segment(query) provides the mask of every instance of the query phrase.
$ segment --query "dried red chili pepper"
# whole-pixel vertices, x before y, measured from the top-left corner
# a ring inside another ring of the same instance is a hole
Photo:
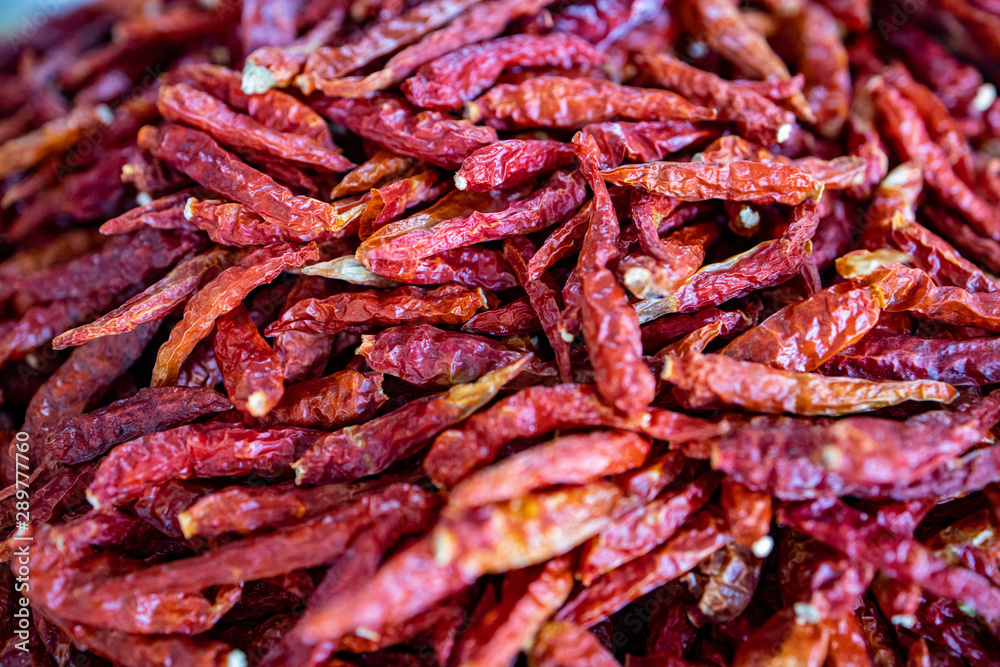
[[[886,133],[895,150],[907,160],[912,160],[921,167],[927,184],[937,192],[944,202],[960,211],[977,231],[995,240],[1000,240],[1000,228],[989,205],[976,195],[954,172],[943,149],[932,141],[916,107],[895,88],[887,83],[876,85],[873,95],[875,105],[886,129]]]
[[[248,116],[234,112],[221,101],[208,94],[182,83],[160,89],[158,107],[166,120],[185,123],[210,134],[216,139],[236,149],[247,150],[285,159],[325,171],[346,172],[355,166],[340,153],[306,136],[275,131]]]
[[[581,484],[625,472],[642,464],[651,450],[651,442],[637,435],[626,431],[597,431],[588,434],[564,436],[548,443],[530,448],[473,474],[452,489],[449,501],[451,507],[473,507],[515,499],[538,489],[565,484]]]
[[[838,273],[872,289],[877,299],[882,302],[883,309],[889,312],[908,311],[922,318],[963,326],[973,326],[990,331],[1000,330],[1000,322],[997,318],[998,309],[996,303],[1000,298],[997,292],[969,292],[962,288],[949,286],[937,287],[926,272],[891,262],[885,263],[878,255],[867,251],[856,251],[836,260]]]
[[[681,17],[695,36],[736,66],[760,79],[790,79],[790,74],[787,67],[778,55],[769,46],[765,36],[748,23],[735,3],[730,0],[697,0],[682,7]],[[814,123],[815,119],[804,96],[795,93],[789,100],[789,104],[801,119]]]
[[[836,19],[832,13],[819,4],[806,2],[793,20],[795,45],[798,52],[798,71],[806,77],[805,97],[814,113],[816,128],[824,136],[837,137],[847,118],[851,101],[851,82],[847,51],[842,42]]]
[[[243,204],[271,223],[277,225],[294,240],[307,241],[323,234],[337,234],[346,223],[345,215],[329,204],[307,197],[296,195],[263,173],[242,162],[219,146],[210,136],[197,130],[175,125],[169,125],[159,129],[147,126],[140,131],[139,143],[205,187]],[[204,156],[203,160],[195,160],[194,156]]]
[[[597,578],[590,586],[579,591],[556,615],[556,619],[569,621],[585,627],[590,627],[642,595],[690,571],[704,558],[725,545],[731,538],[720,519],[705,510],[696,514],[669,539],[656,549]]]
[[[96,507],[107,507],[125,503],[137,497],[149,487],[173,479],[257,474],[279,476],[291,473],[290,464],[323,433],[307,429],[285,428],[258,430],[221,422],[185,426],[145,436],[118,446],[102,460],[94,481],[87,490],[88,499]]]
[[[265,330],[268,336],[294,330],[320,334],[333,334],[346,329],[365,331],[373,327],[391,325],[417,320],[433,324],[459,324],[466,321],[488,304],[481,290],[473,290],[457,285],[447,285],[431,290],[407,286],[388,291],[375,291],[343,293],[324,299],[305,299],[288,310]]]
[[[286,383],[294,383],[316,378],[321,375],[333,351],[333,337],[320,334],[313,334],[306,332],[290,331],[276,335],[272,341],[272,346],[281,363]],[[306,276],[300,276],[293,284],[286,298],[281,312],[285,312],[295,304],[306,298],[321,298],[332,294],[332,285],[326,279]]]
[[[447,392],[416,399],[388,414],[360,425],[337,431],[317,441],[294,464],[297,484],[315,483],[356,479],[385,470],[393,463],[413,455],[432,438],[446,428],[466,418],[494,397],[504,385],[518,375],[531,360],[531,356],[525,356],[504,367],[488,373],[472,383],[454,386]]]
[[[420,107],[442,111],[458,109],[490,88],[504,70],[513,67],[554,67],[569,68],[580,65],[600,66],[605,58],[601,52],[582,39],[573,35],[553,33],[548,35],[512,35],[495,39],[454,51],[425,65],[401,86],[410,103]]]
[[[572,623],[561,621],[551,621],[541,628],[530,651],[530,658],[533,664],[539,667],[567,667],[571,665],[586,665],[590,667],[611,667],[620,664],[613,654],[606,648],[592,632]]]
[[[244,422],[250,425],[273,427],[284,425],[324,429],[340,428],[372,417],[388,398],[382,391],[382,376],[376,373],[363,374],[353,370],[344,370],[331,375],[287,386],[281,399],[265,416],[243,417]]]
[[[80,345],[98,337],[125,333],[146,322],[158,320],[167,315],[197,289],[202,282],[213,277],[239,259],[238,253],[218,248],[182,261],[165,277],[114,310],[90,323],[60,334],[53,341],[53,348],[58,349]]]
[[[209,334],[217,318],[237,306],[251,290],[274,279],[287,267],[297,267],[309,261],[318,259],[318,252],[315,244],[296,246],[282,243],[263,247],[245,256],[238,265],[225,270],[201,289],[185,306],[183,319],[171,332],[170,337],[159,351],[151,382],[154,387],[164,386],[172,383],[176,379],[182,363],[202,339]]]
[[[471,621],[455,650],[461,664],[475,667],[503,663],[513,659],[534,636],[543,624],[567,598],[573,586],[572,560],[570,556],[555,557],[543,565],[507,574],[503,583],[499,602],[487,609],[483,615]]]
[[[373,274],[392,281],[421,285],[447,284],[452,282],[471,288],[480,288],[492,290],[505,290],[516,286],[517,280],[502,253],[493,249],[476,246],[456,248],[416,260],[382,260],[365,256],[364,262],[370,267]]]
[[[585,175],[594,193],[594,206],[578,264],[582,293],[582,325],[585,341],[595,369],[596,386],[604,399],[630,416],[643,411],[652,400],[655,392],[655,380],[641,358],[641,341],[637,318],[621,287],[607,267],[619,255],[615,245],[620,229],[611,198],[598,170],[597,144],[589,135],[578,134],[574,139],[575,149]]]
[[[328,641],[355,630],[377,633],[417,614],[469,585],[481,575],[531,566],[567,552],[591,536],[610,520],[609,514],[623,498],[623,491],[612,483],[603,482],[533,495],[518,501],[449,514],[441,520],[430,534],[391,557],[368,582],[362,582],[317,608],[303,624],[302,639],[309,643]],[[424,572],[418,582],[415,572]]]
[[[745,667],[772,662],[786,662],[809,667],[821,667],[827,658],[829,639],[829,628],[823,624],[799,623],[792,609],[785,609],[772,616],[766,623],[751,634],[745,643],[740,645],[733,659],[733,666]]]
[[[526,356],[524,352],[485,337],[446,331],[424,324],[408,324],[384,330],[376,335],[364,335],[356,354],[364,357],[369,367],[378,372],[393,375],[412,384],[429,389],[446,389],[458,384],[473,382],[488,372],[498,369]],[[557,376],[552,366],[533,358],[513,383],[519,383],[530,378],[530,384],[551,382]]]
[[[792,218],[779,239],[764,242],[723,262],[704,266],[674,295],[657,299],[651,299],[635,304],[641,322],[646,322],[668,313],[698,310],[740,297],[760,288],[780,283],[797,274],[806,259],[806,249],[818,223],[815,202],[807,202],[793,209]]]
[[[281,400],[284,393],[283,375],[279,359],[258,331],[245,307],[240,305],[219,317],[216,322],[216,334],[214,339],[215,355],[221,371],[229,398],[237,409],[258,418],[266,416]]]
[[[491,128],[477,126],[465,120],[457,120],[446,114],[434,111],[420,111],[397,97],[385,94],[379,94],[370,97],[358,98],[326,99],[314,105],[325,117],[348,128],[366,140],[394,153],[413,157],[446,168],[456,168],[474,151],[497,141],[496,131]]]
[[[761,417],[712,443],[712,465],[752,489],[769,491],[779,498],[797,498],[823,490],[848,491],[852,485],[903,485],[920,480],[946,461],[974,446],[997,418],[996,396],[966,403],[953,411],[943,410],[924,413],[900,422],[876,417],[856,416],[837,421],[816,423],[786,418],[769,419]]]
[[[204,415],[224,411],[230,408],[229,402],[220,394],[210,389],[179,387],[169,387],[160,389],[141,389],[135,396],[118,401],[92,412],[81,415],[68,416],[52,425],[44,445],[58,461],[68,464],[76,464],[101,456],[112,446],[141,436],[188,423]]]
[[[619,166],[627,159],[641,163],[658,161],[669,155],[713,136],[717,133],[712,129],[693,124],[687,121],[675,120],[671,121],[611,122],[589,124],[580,129],[583,133],[592,136],[597,144],[600,156],[600,168],[607,169]]]
[[[403,260],[427,257],[450,249],[537,231],[560,222],[583,202],[584,196],[583,178],[576,172],[559,171],[555,173],[543,187],[524,199],[512,202],[506,209],[492,213],[474,212],[466,217],[453,218],[440,223],[429,229],[415,229],[368,250],[365,255],[372,260]]]
[[[819,539],[853,557],[867,561],[894,576],[918,583],[927,591],[948,599],[957,599],[988,616],[995,615],[1000,596],[987,580],[974,572],[947,564],[914,539],[901,535],[896,535],[874,522],[869,515],[849,507],[838,500],[829,498],[810,502],[794,503],[783,507],[779,513],[779,520]],[[825,520],[835,515],[839,521],[830,524]]]
[[[109,126],[115,118],[109,106],[101,105],[77,107],[63,117],[55,119],[30,132],[4,142],[0,154],[0,177],[5,177],[13,173],[32,168],[49,155],[62,152],[85,137],[88,132]]]
[[[438,484],[453,486],[475,469],[493,461],[499,454],[503,446],[520,438],[536,437],[557,429],[601,426],[635,431],[656,439],[669,440],[688,434],[693,438],[718,432],[719,427],[703,420],[655,408],[631,417],[622,416],[602,403],[595,387],[582,385],[559,385],[552,387],[534,387],[522,391],[469,418],[460,428],[447,431],[438,436],[424,462],[424,468]]]
[[[720,237],[721,233],[718,225],[713,222],[704,222],[685,227],[662,239],[656,239],[656,245],[648,245],[644,249],[649,255],[630,255],[622,259],[619,265],[619,272],[626,287],[636,298],[646,298],[669,295],[673,293],[700,268],[705,257],[707,247]]]
[[[374,482],[349,485],[327,485],[310,488],[300,488],[285,484],[262,486],[232,487],[204,496],[189,505],[176,517],[185,537],[189,539],[194,536],[211,537],[233,532],[244,534],[256,532],[265,528],[280,527],[288,523],[311,518],[345,506],[365,496],[388,486],[383,477]]]
[[[796,205],[808,200],[818,201],[824,189],[823,184],[798,168],[778,163],[763,164],[755,162],[738,161],[723,164],[706,162],[698,163],[660,162],[647,165],[629,165],[601,172],[601,178],[611,183],[643,188],[647,191],[685,201],[697,201],[716,198],[739,201]]]
[[[295,84],[307,94],[322,88],[323,82],[336,80],[388,53],[419,40],[423,36],[451,21],[462,12],[475,4],[467,0],[435,0],[429,4],[413,8],[404,15],[375,23],[366,30],[359,40],[336,47],[321,47],[310,54],[303,73],[295,79]],[[244,85],[246,88],[247,76],[244,72]]]
[[[667,490],[648,503],[623,516],[616,524],[607,527],[583,547],[578,575],[582,582],[588,586],[605,574],[651,552],[673,536],[690,517],[707,503],[719,485],[718,477],[713,474],[707,474],[676,490]]]
[[[542,330],[542,326],[527,296],[515,300],[503,306],[480,313],[472,317],[462,326],[462,331],[486,335],[507,336],[526,334]]]
[[[573,129],[619,117],[643,121],[687,120],[691,121],[714,120],[716,116],[715,110],[698,106],[673,93],[662,90],[630,87],[599,79],[548,76],[530,79],[518,85],[501,84],[467,105],[466,112],[473,121],[484,119],[499,129],[511,129],[521,127],[552,127]]]
[[[468,190],[482,192],[509,187],[525,182],[540,172],[549,172],[572,163],[575,159],[572,147],[564,143],[550,140],[514,140],[501,141],[477,150],[466,158],[454,178],[456,186],[459,190]]]
[[[795,118],[793,114],[780,107],[753,90],[730,82],[714,74],[696,68],[666,54],[646,52],[641,55],[640,65],[648,68],[650,75],[661,85],[678,93],[700,105],[717,109],[718,120],[734,123],[743,136],[766,145],[782,143],[790,137]]]

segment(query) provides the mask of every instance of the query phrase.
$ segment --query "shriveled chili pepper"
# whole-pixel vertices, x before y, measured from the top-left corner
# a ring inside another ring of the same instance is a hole
[[[579,65],[600,66],[604,60],[604,55],[584,40],[572,35],[555,33],[547,35],[533,35],[523,34],[506,36],[457,50],[427,64],[403,84],[402,89],[411,103],[424,108],[446,111],[458,109],[490,88],[504,70],[511,67],[541,67],[545,66],[568,68]]]
[[[601,478],[625,472],[643,463],[651,448],[651,442],[637,435],[626,431],[598,431],[582,435],[569,435],[521,452],[474,474],[457,485],[452,489],[449,502],[452,507],[474,507],[518,498],[537,489],[564,484],[581,484]]]
[[[798,622],[792,609],[785,609],[772,616],[768,621],[749,636],[747,641],[739,646],[733,659],[733,664],[741,667],[770,662],[788,662],[808,667],[821,667],[827,658],[829,639],[829,628],[823,624],[811,624]]]
[[[69,416],[53,424],[45,443],[46,447],[61,463],[76,464],[101,456],[113,445],[144,435],[188,423],[204,415],[228,410],[230,405],[224,396],[210,389],[181,387],[169,387],[160,389],[142,389],[135,396],[118,401],[92,412],[81,415]]]
[[[674,295],[636,303],[636,310],[641,322],[646,322],[668,313],[698,310],[740,297],[762,287],[780,283],[798,273],[806,258],[806,249],[818,223],[815,202],[806,202],[793,209],[792,218],[779,239],[764,242],[723,262],[704,266]]]
[[[432,533],[391,557],[367,583],[352,588],[318,608],[302,626],[303,639],[310,643],[332,640],[354,630],[377,633],[419,613],[468,585],[483,574],[527,567],[564,553],[594,534],[610,520],[608,513],[622,500],[623,492],[613,483],[604,482],[533,495],[523,500],[450,514],[437,524]],[[419,583],[411,573],[424,572]]]
[[[876,108],[886,127],[886,133],[895,150],[908,160],[912,160],[921,167],[927,184],[936,191],[943,201],[960,211],[977,231],[995,240],[1000,240],[1000,228],[990,207],[955,174],[943,149],[931,140],[927,128],[914,105],[902,96],[898,90],[887,83],[877,85],[873,95]]]
[[[431,290],[407,286],[384,292],[378,291],[343,293],[324,299],[305,299],[288,310],[265,330],[268,336],[294,330],[320,334],[332,334],[350,328],[365,330],[378,325],[392,325],[418,320],[429,323],[458,324],[465,322],[487,304],[481,290],[472,290],[456,285],[447,285]]]
[[[716,75],[696,68],[666,54],[647,52],[642,54],[641,62],[660,85],[672,90],[703,106],[718,109],[718,120],[734,123],[743,136],[766,145],[781,143],[789,138],[795,119],[793,114],[780,107],[753,90],[732,83]]]
[[[964,326],[974,326],[991,331],[1000,329],[997,305],[1000,295],[996,292],[969,292],[959,287],[937,287],[929,275],[923,271],[891,262],[882,262],[876,254],[865,251],[856,251],[837,260],[838,272],[872,289],[886,311],[892,312],[907,311],[926,319]]]
[[[594,583],[601,576],[654,550],[674,535],[686,520],[706,504],[718,486],[718,477],[709,473],[676,490],[667,490],[647,504],[623,516],[619,522],[606,528],[583,547],[578,574],[585,586]]]
[[[556,615],[557,620],[565,620],[589,627],[612,614],[636,598],[690,571],[704,558],[725,545],[731,539],[722,520],[705,510],[696,514],[669,539],[656,549],[598,578],[588,587],[581,590],[568,601]]]
[[[593,633],[578,625],[563,621],[552,621],[543,626],[539,632],[530,653],[532,663],[541,667],[566,667],[570,665],[587,665],[593,667],[609,667],[620,664],[611,652],[599,640]]]
[[[290,466],[297,456],[321,436],[321,432],[306,429],[286,428],[259,430],[221,422],[191,425],[148,435],[118,446],[102,460],[94,481],[88,489],[88,498],[95,507],[105,507],[125,503],[141,494],[146,488],[172,479],[257,474],[279,476],[291,473]]]
[[[651,121],[686,120],[690,121],[715,120],[715,110],[698,106],[673,93],[661,90],[624,86],[600,79],[549,76],[530,79],[518,85],[500,84],[481,97],[467,105],[467,113],[474,122],[484,119],[499,129],[511,129],[521,127],[550,127],[574,129],[612,119],[617,116],[632,120]]]
[[[739,201],[796,205],[808,200],[818,200],[823,192],[823,184],[799,169],[787,165],[738,161],[724,164],[703,162],[697,163],[661,162],[644,165],[624,166],[602,172],[600,177],[611,183],[643,188],[647,191],[686,201],[697,201],[716,198]]]
[[[735,3],[730,0],[697,0],[684,6],[681,17],[693,33],[710,47],[738,67],[760,79],[787,79],[791,76],[787,67],[778,55],[769,46],[766,37],[748,23]],[[808,122],[816,120],[801,92],[790,97],[789,103],[799,117]]]
[[[434,111],[420,111],[397,97],[385,94],[380,94],[369,97],[353,99],[347,98],[324,100],[316,105],[318,111],[331,120],[347,127],[365,139],[391,152],[412,157],[447,168],[456,168],[474,151],[497,141],[496,130],[453,118],[449,115]]]
[[[283,375],[280,360],[258,331],[245,307],[240,305],[217,319],[214,342],[216,358],[225,383],[227,393],[235,408],[256,417],[265,417],[280,401],[284,393]]]
[[[798,58],[798,69],[805,77],[806,84],[805,97],[815,115],[817,129],[823,136],[836,137],[847,119],[851,98],[851,84],[847,50],[841,40],[836,19],[828,9],[817,3],[803,3],[801,10],[793,20]]]
[[[171,332],[170,337],[159,351],[151,383],[155,387],[170,385],[176,379],[182,363],[201,340],[209,334],[217,318],[239,304],[252,289],[277,277],[284,268],[300,266],[308,261],[318,259],[318,252],[315,244],[296,246],[284,243],[266,246],[246,255],[238,265],[225,270],[201,289],[185,306],[183,319]]]
[[[452,249],[419,259],[409,260],[384,260],[372,258],[366,255],[364,261],[370,267],[373,274],[392,281],[421,285],[447,284],[452,282],[471,288],[482,288],[492,290],[504,290],[514,287],[517,281],[508,263],[501,252],[481,246],[466,246]]]
[[[967,402],[954,411],[944,410],[928,412],[901,422],[876,417],[856,416],[837,421],[816,423],[785,418],[771,420],[762,417],[713,443],[712,464],[753,490],[769,489],[776,497],[797,498],[824,490],[850,489],[852,485],[901,485],[920,480],[946,461],[976,444],[997,418],[996,396]]]
[[[563,603],[570,593],[573,585],[572,560],[570,556],[561,556],[532,568],[510,573],[505,577],[498,603],[477,619],[473,619],[455,649],[461,664],[480,667],[505,662],[514,658],[526,642],[530,641],[546,620]]]
[[[431,478],[443,485],[452,486],[477,468],[495,459],[504,445],[517,439],[535,437],[557,429],[587,426],[599,426],[632,430],[657,439],[668,440],[683,434],[693,438],[702,433],[718,432],[719,427],[702,420],[655,408],[630,418],[620,415],[602,403],[594,386],[558,385],[554,387],[532,387],[500,401],[485,411],[474,415],[459,428],[443,432],[435,441],[423,464]]]
[[[244,422],[257,427],[272,427],[287,425],[309,428],[329,429],[338,428],[362,421],[374,415],[387,399],[382,390],[382,376],[378,374],[363,374],[353,370],[344,370],[331,375],[287,386],[282,397],[265,416],[243,417]]]
[[[166,120],[188,124],[208,133],[221,142],[236,148],[267,154],[326,171],[339,172],[349,171],[355,166],[340,153],[305,136],[274,131],[248,116],[236,113],[214,97],[182,83],[160,89],[158,107]]]
[[[178,514],[178,523],[185,537],[189,539],[194,536],[211,537],[233,532],[246,534],[259,531],[264,528],[279,527],[288,523],[312,518],[349,504],[388,485],[382,481],[349,485],[328,485],[310,488],[300,488],[285,484],[270,486],[234,486],[202,497]]]
[[[466,158],[454,178],[456,186],[459,190],[469,190],[481,192],[508,187],[527,181],[537,173],[551,171],[572,163],[575,159],[572,147],[564,143],[551,140],[530,140],[501,141],[477,150]]]
[[[80,345],[101,336],[120,334],[133,330],[142,323],[157,320],[167,315],[197,289],[202,282],[213,277],[239,259],[239,253],[217,248],[180,262],[169,274],[117,308],[90,323],[60,334],[53,341],[53,348],[58,349]]]
[[[462,327],[462,331],[487,335],[506,336],[526,334],[541,330],[542,326],[527,296],[515,300],[503,306],[482,312],[469,319]]]
[[[393,463],[413,455],[438,433],[468,416],[494,397],[504,385],[518,375],[530,360],[531,356],[526,356],[506,366],[486,374],[473,383],[453,387],[447,392],[413,400],[402,407],[380,418],[335,432],[317,441],[293,464],[297,484],[356,479],[385,470]]]
[[[665,239],[657,239],[656,245],[652,247],[656,255],[630,255],[622,259],[619,265],[622,281],[631,293],[638,298],[646,298],[669,295],[673,293],[701,267],[708,246],[722,234],[715,222],[704,222],[685,227],[671,234]]]
[[[473,382],[488,372],[501,368],[525,356],[524,352],[485,337],[447,331],[425,324],[408,324],[384,330],[376,335],[365,335],[357,351],[374,371],[396,376],[412,384],[429,389],[446,389],[458,384]],[[533,382],[555,380],[555,370],[552,366],[533,358],[514,382],[518,383],[530,377]]]
[[[715,135],[715,130],[681,120],[669,120],[667,121],[609,122],[589,124],[583,127],[580,131],[593,137],[599,149],[601,169],[607,169],[619,166],[627,159],[640,163],[658,161],[669,155]]]
[[[416,7],[402,16],[375,23],[367,29],[358,41],[337,47],[321,47],[309,56],[304,72],[295,79],[296,85],[308,94],[320,87],[324,81],[337,79],[401,47],[412,43],[434,30],[450,22],[459,14],[474,4],[466,0],[435,0],[432,4]],[[246,73],[243,80],[246,86]]]

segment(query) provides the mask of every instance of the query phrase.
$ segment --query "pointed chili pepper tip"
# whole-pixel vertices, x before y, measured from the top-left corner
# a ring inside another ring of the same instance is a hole
[[[241,89],[244,93],[249,95],[256,94],[262,94],[275,86],[276,82],[272,74],[267,68],[257,65],[253,62],[247,61],[244,67],[241,83]]]

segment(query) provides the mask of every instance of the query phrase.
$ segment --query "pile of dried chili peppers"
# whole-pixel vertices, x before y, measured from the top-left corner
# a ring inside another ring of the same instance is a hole
[[[506,667],[647,666],[980,667],[1000,664],[1000,285],[1000,9],[998,0],[584,0],[104,0],[66,14],[35,16],[0,56],[0,665]]]

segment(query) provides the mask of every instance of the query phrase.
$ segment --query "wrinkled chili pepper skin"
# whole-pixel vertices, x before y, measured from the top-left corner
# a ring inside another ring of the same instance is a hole
[[[535,173],[551,171],[572,163],[575,159],[572,148],[563,143],[549,140],[505,140],[479,149],[466,158],[455,176],[456,187],[461,190],[469,190],[481,192],[508,187],[519,184],[531,178]]]
[[[542,330],[542,326],[527,296],[517,299],[503,306],[482,312],[472,317],[462,326],[462,330],[466,332],[486,335],[507,336],[527,334]]]
[[[779,498],[798,498],[825,490],[834,491],[848,490],[854,485],[903,485],[921,479],[958,452],[968,451],[998,418],[996,396],[968,402],[954,411],[942,410],[918,415],[903,422],[864,416],[851,417],[837,421],[816,423],[780,418],[769,424],[766,418],[758,418],[729,436],[724,436],[712,445],[712,465],[752,489],[769,491]]]
[[[46,446],[55,458],[65,464],[76,464],[101,456],[113,445],[190,422],[204,415],[225,411],[230,408],[229,401],[222,395],[210,389],[189,387],[168,387],[160,389],[142,389],[135,395],[86,414],[67,417],[54,424],[46,440]]]
[[[525,356],[504,367],[488,373],[473,383],[453,387],[447,392],[413,400],[402,407],[377,419],[332,433],[313,444],[293,465],[297,484],[312,484],[335,481],[348,481],[383,471],[393,463],[411,456],[442,430],[464,419],[491,399],[530,362],[532,357]]]
[[[208,335],[217,318],[236,307],[251,290],[274,279],[287,267],[297,267],[309,261],[318,259],[318,251],[315,243],[298,246],[282,243],[263,247],[245,256],[239,265],[227,269],[201,289],[186,305],[182,322],[171,331],[169,339],[160,349],[154,369],[151,385],[158,388],[175,382],[182,363],[204,337]]]
[[[762,203],[800,204],[807,199],[818,200],[823,191],[823,185],[801,170],[787,165],[738,161],[724,164],[659,162],[648,165],[629,165],[601,172],[602,178],[611,183],[643,188],[647,191],[676,198],[682,201],[698,201],[715,198]]]
[[[620,664],[614,656],[593,633],[578,625],[562,621],[554,621],[548,623],[540,630],[530,653],[532,664],[542,667],[560,667],[568,665],[585,665],[589,667],[609,667]]]
[[[630,418],[619,414],[602,403],[594,386],[557,385],[549,388],[540,387],[529,388],[502,400],[484,412],[474,415],[459,428],[446,431],[437,438],[424,461],[424,468],[437,483],[450,487],[479,467],[494,460],[504,445],[517,439],[535,437],[558,429],[585,426],[600,426],[632,430],[657,439],[671,440],[675,437],[699,437],[698,433],[716,433],[719,427],[702,420],[655,408]]]
[[[323,299],[311,298],[298,302],[265,330],[268,336],[290,331],[302,331],[317,334],[334,334],[352,327],[362,327],[361,331],[376,326],[384,326],[419,320],[431,324],[461,324],[467,321],[479,310],[487,306],[482,290],[472,290],[456,285],[447,285],[431,290],[407,286],[388,291],[377,291],[342,293]]]
[[[258,418],[267,415],[281,400],[284,393],[284,380],[280,360],[258,331],[245,307],[241,305],[220,317],[216,323],[216,333],[214,341],[215,355],[222,373],[228,396],[236,409]]]
[[[604,60],[604,55],[584,40],[572,35],[555,33],[547,35],[511,35],[460,49],[427,64],[403,84],[402,89],[411,103],[419,107],[441,111],[449,111],[462,108],[463,104],[476,98],[493,84],[504,70],[512,66],[529,67],[540,67],[544,66],[570,68],[576,65],[600,66]]]
[[[585,195],[583,177],[576,171],[561,170],[553,175],[543,187],[522,200],[512,202],[506,209],[491,213],[474,212],[466,217],[453,218],[440,223],[429,229],[415,229],[368,250],[367,257],[373,260],[380,259],[397,260],[418,259],[455,248],[537,231],[562,221],[582,203]]]
[[[718,486],[718,478],[710,473],[675,491],[668,490],[645,505],[624,516],[618,524],[608,527],[583,547],[578,575],[585,585],[590,585],[602,575],[647,554],[676,534],[687,519],[705,505]]]
[[[581,484],[607,476],[623,473],[642,464],[651,449],[651,443],[637,434],[624,431],[599,431],[588,434],[564,436],[545,444],[528,449],[476,473],[451,489],[450,505],[454,507],[475,507],[517,498],[537,489],[564,484]]]
[[[643,556],[607,573],[571,598],[555,617],[559,620],[566,620],[586,627],[590,627],[640,596],[686,573],[705,557],[722,547],[731,540],[722,520],[705,511],[692,516],[690,521],[659,547]]]
[[[499,129],[510,129],[524,127],[549,127],[575,129],[589,124],[602,122],[618,116],[632,120],[648,121],[686,120],[690,121],[715,120],[715,110],[697,106],[672,93],[661,90],[629,87],[598,79],[553,77],[528,79],[519,85],[503,84],[496,86],[484,95],[468,105],[468,113],[473,120],[484,119]]]
[[[779,143],[788,138],[795,120],[794,115],[778,106],[753,90],[731,83],[713,74],[700,70],[666,54],[647,52],[642,54],[642,62],[658,83],[703,106],[718,109],[719,120],[735,123],[742,136],[768,145]]]
[[[475,381],[487,372],[503,367],[523,357],[526,353],[485,337],[447,331],[425,324],[409,324],[384,330],[378,334],[363,336],[357,351],[374,371],[395,376],[412,384],[429,389],[447,389],[455,385]],[[521,373],[521,381],[527,376],[544,381],[555,379],[554,368],[534,358]]]
[[[1000,375],[1000,369],[996,367],[997,354],[995,338],[981,337],[958,340],[943,338],[923,338],[906,335],[883,335],[872,333],[835,355],[819,369],[825,374],[879,380],[910,380],[929,379],[960,386],[993,384]]]
[[[234,147],[286,158],[298,163],[329,171],[342,172],[349,170],[355,166],[341,154],[305,136],[276,132],[248,117],[234,112],[217,99],[182,83],[178,85],[160,88],[158,107],[167,120],[186,123],[210,134],[223,143]]]
[[[457,168],[471,154],[482,147],[497,142],[496,130],[482,126],[477,126],[464,120],[456,120],[445,114],[434,111],[419,111],[397,97],[381,94],[369,98],[349,99],[330,99],[317,106],[319,111],[330,120],[343,125],[366,139],[391,152],[412,157],[447,168]]]
[[[593,137],[599,149],[601,169],[608,169],[620,166],[627,159],[633,162],[643,163],[658,161],[693,144],[696,144],[715,135],[714,129],[684,121],[642,121],[640,122],[609,122],[590,124],[583,127],[580,131]]]
[[[277,477],[290,473],[290,464],[322,433],[306,429],[286,428],[258,430],[220,422],[186,426],[145,436],[116,447],[101,463],[94,481],[88,489],[88,499],[96,508],[121,504],[134,498],[150,486],[174,479],[256,473]]]
[[[331,375],[287,386],[281,400],[263,417],[243,416],[244,423],[258,427],[270,427],[288,425],[306,428],[329,429],[340,428],[372,417],[389,398],[382,392],[382,376],[376,373],[363,374],[353,370],[344,370]]]
[[[770,368],[760,364],[732,360],[724,356],[693,353],[667,358],[660,377],[675,386],[675,395],[688,407],[700,409],[721,405],[735,405],[759,413],[787,413],[814,416],[831,416],[870,411],[908,400],[950,403],[959,395],[956,389],[944,383],[921,381],[897,382],[874,382],[844,378],[836,379],[814,374],[789,372]]]

